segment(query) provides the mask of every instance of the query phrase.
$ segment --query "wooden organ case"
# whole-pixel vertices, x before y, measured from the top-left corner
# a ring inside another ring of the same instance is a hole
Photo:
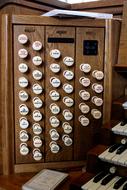
[[[98,135],[102,124],[110,120],[111,106],[111,86],[109,85],[111,81],[111,75],[110,71],[112,64],[112,59],[110,42],[111,28],[117,25],[117,21],[112,21],[80,19],[59,19],[40,17],[42,16],[15,15],[11,17],[7,15],[3,15],[2,20],[2,38],[1,85],[2,98],[1,105],[2,109],[1,114],[3,131],[2,135],[3,149],[3,171],[5,175],[11,172],[18,172],[37,171],[43,168],[63,168],[84,166],[87,152],[91,148],[98,142]]]

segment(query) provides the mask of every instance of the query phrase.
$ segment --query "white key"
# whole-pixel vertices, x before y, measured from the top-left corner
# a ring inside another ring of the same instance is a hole
[[[126,159],[125,158],[124,156],[125,156],[126,153],[127,155],[127,150],[126,150],[121,154],[120,155],[118,154],[117,153],[115,157],[113,157],[112,162],[116,164],[121,163],[121,159],[124,159],[122,158]],[[126,156],[126,158],[127,158],[127,157]]]
[[[123,126],[121,126],[121,122],[119,123],[114,127],[112,129],[113,132],[117,134],[124,134],[124,132],[127,133],[127,124],[126,124]]]
[[[97,157],[101,158],[100,159],[104,160],[106,155],[110,154],[109,149],[110,148],[107,149]]]
[[[117,148],[114,152],[110,153],[109,154],[105,156],[105,160],[111,162],[113,157],[115,157],[117,150]]]
[[[117,182],[120,177],[117,176],[113,178],[110,182],[105,185],[101,185],[97,190],[107,190],[107,188],[109,188],[112,184],[113,186],[115,182]],[[92,190],[92,188],[90,189]]]
[[[126,166],[127,166],[127,154],[126,154],[123,156],[123,159],[122,157],[120,161],[121,165]]]

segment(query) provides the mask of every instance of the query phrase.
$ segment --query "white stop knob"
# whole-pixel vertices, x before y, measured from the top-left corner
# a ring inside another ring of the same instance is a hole
[[[23,90],[19,92],[19,99],[24,102],[25,101],[27,101],[29,96],[28,97],[28,93],[25,91]]]
[[[32,127],[33,129],[33,133],[37,135],[40,135],[42,132],[42,126],[41,128],[40,124],[36,123],[34,123]]]
[[[86,63],[82,63],[80,66],[80,70],[84,72],[85,73],[89,73],[91,71],[91,67],[90,64]]]
[[[38,148],[42,146],[42,141],[40,137],[38,136],[34,136],[33,139],[33,143],[34,147]]]
[[[20,154],[24,156],[27,155],[28,155],[29,151],[29,148],[28,148],[26,143],[21,143],[20,146]]]
[[[38,97],[34,97],[32,101],[33,101],[33,104],[35,108],[41,108],[43,104],[42,100]]]
[[[25,116],[26,115],[29,113],[29,109],[28,108],[25,104],[21,104],[19,107],[19,110],[20,114]]]
[[[51,77],[50,80],[51,85],[56,88],[58,88],[60,86],[61,82],[58,78],[54,77]]]
[[[60,51],[58,49],[54,49],[50,51],[50,56],[55,59],[58,59],[61,55]]]
[[[41,85],[39,84],[34,84],[32,87],[33,92],[38,95],[42,93],[43,89]]]
[[[92,109],[91,112],[92,116],[96,119],[100,119],[102,116],[102,115],[101,111],[100,111],[96,109]]]
[[[85,87],[88,87],[90,84],[90,79],[85,77],[81,77],[79,80],[80,84],[81,84]]]
[[[69,121],[73,119],[73,114],[69,111],[71,110],[66,109],[64,110],[63,111],[63,115],[65,119],[65,120]]]
[[[33,50],[38,51],[42,49],[42,43],[40,41],[37,41],[33,42],[32,46]]]
[[[79,96],[84,100],[86,101],[90,99],[90,93],[89,92],[84,90],[80,90],[79,92]]]
[[[104,77],[104,73],[101,71],[95,70],[92,72],[92,76],[98,80],[102,80]]]
[[[60,122],[58,118],[54,116],[53,116],[51,117],[50,117],[49,121],[52,127],[58,127],[60,124]]]
[[[34,160],[39,161],[42,159],[42,155],[41,151],[37,148],[36,147],[33,151],[33,156]]]
[[[59,152],[60,148],[58,144],[56,142],[52,141],[51,141],[49,145],[52,153],[56,153],[55,154]]]
[[[58,73],[60,70],[60,65],[55,63],[52,63],[50,66],[50,70],[54,73]]]
[[[92,98],[92,102],[97,106],[102,106],[103,102],[104,101],[100,98],[96,96],[93,96]]]
[[[49,132],[50,135],[52,140],[55,141],[57,141],[59,138],[60,137],[58,131],[57,133],[56,129],[51,129]]]
[[[23,59],[27,57],[28,55],[28,51],[25,49],[20,49],[18,52],[19,57]]]
[[[65,70],[63,73],[63,76],[68,80],[72,80],[74,76],[74,73],[73,72],[69,70]]]
[[[88,118],[83,115],[82,115],[80,116],[79,117],[79,122],[80,122],[82,126],[88,126],[90,122]]]
[[[68,94],[72,93],[73,91],[73,86],[67,83],[66,82],[63,86],[63,90]]]
[[[60,107],[54,103],[53,103],[49,106],[51,111],[51,112],[56,115],[57,113],[58,115],[60,111]]]
[[[33,117],[34,121],[38,122],[42,120],[42,115],[40,111],[36,110],[33,112]]]
[[[80,103],[79,105],[79,109],[80,109],[82,113],[86,114],[90,111],[90,107],[84,103]]]
[[[34,56],[32,60],[33,64],[36,66],[38,66],[42,64],[42,58],[39,56]]]
[[[69,134],[71,133],[73,129],[72,130],[72,126],[67,122],[64,122],[62,125],[62,127],[64,131],[64,133]]]
[[[74,59],[71,57],[67,57],[69,56],[65,57],[64,56],[63,62],[65,65],[69,67],[73,65],[74,63]]]
[[[62,136],[62,140],[63,140],[65,145],[67,146],[71,146],[73,142],[71,138],[70,139],[69,135],[64,135]]]
[[[28,128],[29,124],[28,120],[24,117],[21,117],[19,120],[19,122],[20,128],[24,129]]]
[[[51,92],[50,90],[49,96],[50,94],[50,98],[54,101],[56,101],[60,99],[60,95],[59,92],[55,91],[57,90],[52,90]]]
[[[28,86],[28,80],[24,77],[20,77],[19,80],[19,86],[24,88]]]
[[[64,104],[68,107],[72,107],[74,104],[74,100],[71,98],[67,96],[66,95],[63,99]]]
[[[22,73],[26,73],[28,71],[28,67],[27,64],[23,63],[20,63],[18,67],[18,70]]]
[[[21,34],[18,36],[18,40],[20,44],[26,44],[28,40],[28,39],[27,35],[23,34]]]
[[[92,85],[92,89],[97,93],[102,93],[103,91],[103,86],[100,84],[95,83]]]
[[[19,135],[20,141],[25,142],[27,142],[29,140],[29,136],[25,130],[21,130]]]

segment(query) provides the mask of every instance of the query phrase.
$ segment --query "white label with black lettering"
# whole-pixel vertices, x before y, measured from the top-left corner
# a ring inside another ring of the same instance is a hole
[[[20,63],[18,67],[18,70],[22,73],[26,73],[28,71],[28,67],[27,64],[23,63]]]
[[[19,80],[19,86],[24,88],[28,86],[28,80],[24,77],[20,77]]]
[[[73,72],[69,70],[65,70],[63,73],[63,76],[68,80],[72,80],[74,77],[74,73]]]
[[[42,78],[42,72],[38,70],[34,70],[32,74],[33,78],[36,80],[41,80]]]
[[[29,96],[28,97],[28,93],[25,91],[23,90],[19,92],[19,99],[22,101],[27,101]]]
[[[58,59],[61,55],[60,51],[58,49],[54,49],[50,51],[50,56],[55,59]]]
[[[56,101],[60,99],[60,95],[59,92],[58,92],[54,90],[52,90],[52,92],[51,90],[49,94],[51,98],[53,101]]]
[[[18,36],[18,40],[20,44],[26,44],[28,40],[28,39],[27,35],[23,34],[21,34]]]
[[[28,51],[25,49],[20,49],[18,52],[19,57],[23,59],[27,57],[28,55]]]
[[[41,94],[43,90],[41,86],[38,84],[34,84],[32,88],[34,93],[38,95],[39,94]]]
[[[42,100],[38,97],[34,97],[33,100],[33,104],[35,108],[41,108],[43,104]]]
[[[51,77],[50,80],[50,84],[51,82],[52,86],[56,88],[60,86],[61,82],[58,78],[54,77]]]
[[[50,66],[50,70],[54,73],[58,73],[60,70],[60,65],[55,63],[52,63]]]
[[[72,93],[73,91],[73,86],[69,84],[65,83],[63,86],[63,90],[68,94]]]
[[[24,129],[28,128],[29,124],[28,120],[24,117],[21,117],[19,120],[19,122],[20,128]]]
[[[33,129],[33,133],[37,135],[40,135],[42,132],[42,126],[41,128],[40,124],[36,123],[34,123],[32,127]]]
[[[25,104],[21,104],[19,107],[19,110],[20,114],[25,116],[26,115],[29,113],[29,109],[28,108]]]
[[[33,50],[38,51],[42,49],[42,43],[40,41],[37,41],[33,42],[32,46]]]
[[[38,66],[42,64],[42,58],[39,56],[34,56],[32,60],[33,64],[36,66]]]
[[[69,56],[65,57],[64,56],[63,63],[67,66],[72,66],[74,63],[74,59],[71,57],[67,57]]]
[[[40,111],[36,110],[33,112],[33,117],[34,121],[38,122],[42,120],[42,115]]]

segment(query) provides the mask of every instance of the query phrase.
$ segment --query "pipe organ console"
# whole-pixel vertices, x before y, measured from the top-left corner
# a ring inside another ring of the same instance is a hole
[[[2,96],[2,111],[3,139],[3,169],[5,174],[12,172],[38,171],[42,168],[58,168],[79,167],[84,166],[87,153],[98,141],[97,137],[103,123],[110,120],[110,110],[109,110],[111,98],[110,93],[112,87],[105,85],[111,80],[110,75],[110,70],[112,66],[111,57],[110,58],[112,49],[110,45],[110,41],[113,27],[119,25],[118,21],[91,20],[85,19],[78,20],[72,19],[62,19],[44,18],[40,16],[24,16],[22,15],[9,17],[5,14],[2,19],[2,62],[1,66]]]

